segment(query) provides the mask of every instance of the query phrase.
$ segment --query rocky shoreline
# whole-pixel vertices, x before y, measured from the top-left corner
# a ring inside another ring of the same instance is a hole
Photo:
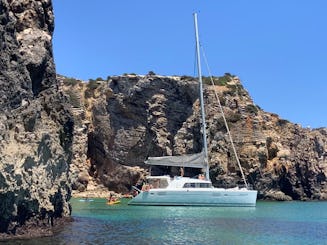
[[[54,19],[52,2],[48,0],[0,0],[0,143],[0,239],[32,237],[52,235],[54,230],[70,219],[71,209],[69,202],[71,195],[71,186],[69,172],[72,156],[72,144],[74,123],[66,96],[59,90],[52,50],[52,36],[54,29]]]
[[[110,195],[121,196],[121,194],[113,192],[114,191],[109,191],[107,187],[101,186],[101,187],[90,189],[88,189],[84,191],[73,190],[72,193],[72,197],[75,198],[108,198]]]
[[[197,153],[202,150],[201,128],[199,120],[198,83],[195,78],[187,76],[161,76],[150,72],[146,75],[126,74],[86,82],[57,75],[53,58],[52,39],[54,28],[54,17],[51,0],[0,0],[0,184],[0,239],[18,239],[52,235],[65,224],[72,221],[70,201],[71,196],[81,198],[105,198],[112,194],[119,196],[131,191],[131,187],[144,178],[150,170],[143,162],[150,156],[165,156]],[[210,176],[215,187],[234,187],[243,183],[232,153],[231,147],[215,97],[216,92],[221,101],[247,181],[258,191],[258,199],[286,201],[295,200],[327,200],[327,128],[311,129],[290,122],[273,113],[266,112],[255,104],[237,76],[226,73],[223,77],[214,77],[214,85],[207,83],[208,78],[204,78],[204,96],[206,107]],[[177,175],[178,168],[153,168],[157,174]],[[185,169],[185,176],[195,176],[195,170]]]
[[[15,231],[15,234],[7,233],[0,233],[0,242],[3,242],[13,240],[23,240],[42,237],[52,236],[57,233],[61,231],[65,226],[74,221],[72,217],[64,217],[60,218],[57,218],[51,222],[54,222],[50,225],[50,221],[34,221],[32,220],[28,222],[23,226],[18,227]]]

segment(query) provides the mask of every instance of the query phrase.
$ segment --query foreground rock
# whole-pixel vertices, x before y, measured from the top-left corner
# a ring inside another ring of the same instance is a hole
[[[83,151],[74,152],[74,161],[78,162],[79,156],[83,156],[80,167],[75,168],[76,191],[88,190],[88,180],[103,185],[114,191],[125,193],[145,175],[148,168],[143,162],[149,156],[175,155],[199,152],[203,146],[200,131],[197,81],[190,77],[166,77],[150,74],[146,76],[129,75],[109,77],[107,81],[92,81],[85,83],[72,79],[62,78],[63,85],[75,104],[83,105],[80,109],[86,113],[80,127],[86,128],[87,142]],[[215,186],[224,187],[232,187],[238,184],[242,184],[240,171],[237,166],[215,96],[214,92],[218,93],[248,182],[259,191],[258,199],[281,200],[327,200],[327,194],[327,128],[307,129],[283,119],[275,114],[265,112],[255,105],[237,77],[227,74],[223,77],[215,79],[216,86],[206,86],[205,93],[211,178]],[[157,173],[178,174],[178,169],[154,169]],[[197,174],[188,168],[185,173],[191,176]],[[88,160],[86,165],[84,159],[85,154]]]
[[[71,152],[73,121],[71,116],[64,104],[65,98],[58,87],[52,53],[52,35],[54,28],[53,14],[51,0],[0,0],[0,239],[9,238],[18,238],[51,235],[54,227],[60,226],[69,219],[71,209],[68,202],[71,195],[71,186],[69,182],[69,166],[71,159]]]

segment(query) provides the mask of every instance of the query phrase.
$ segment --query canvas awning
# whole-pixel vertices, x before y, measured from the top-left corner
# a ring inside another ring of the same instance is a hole
[[[205,161],[205,157],[203,152],[202,152],[194,154],[177,156],[171,156],[153,157],[149,157],[145,162],[145,164],[152,165],[169,166],[184,167],[201,168],[205,168],[206,166]]]

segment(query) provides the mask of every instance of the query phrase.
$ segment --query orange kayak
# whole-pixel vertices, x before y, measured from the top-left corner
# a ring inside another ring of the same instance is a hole
[[[110,205],[118,204],[122,201],[118,200],[115,200],[117,201],[108,201],[107,204]]]

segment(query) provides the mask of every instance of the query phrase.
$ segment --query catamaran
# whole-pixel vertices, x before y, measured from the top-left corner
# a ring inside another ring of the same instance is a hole
[[[253,207],[256,205],[257,191],[250,189],[247,183],[237,156],[236,152],[222,108],[221,111],[233,148],[239,166],[241,171],[245,187],[225,188],[214,188],[209,176],[209,168],[207,148],[206,129],[202,81],[199,40],[197,14],[194,12],[194,21],[196,42],[198,75],[199,83],[203,144],[203,150],[199,153],[190,155],[174,156],[150,157],[144,162],[149,165],[184,167],[205,169],[205,176],[201,174],[196,178],[180,176],[176,176],[172,178],[169,176],[147,176],[145,185],[140,189],[133,187],[139,193],[129,201],[128,205],[139,205],[194,206],[236,206]],[[217,98],[220,106],[219,98]]]

